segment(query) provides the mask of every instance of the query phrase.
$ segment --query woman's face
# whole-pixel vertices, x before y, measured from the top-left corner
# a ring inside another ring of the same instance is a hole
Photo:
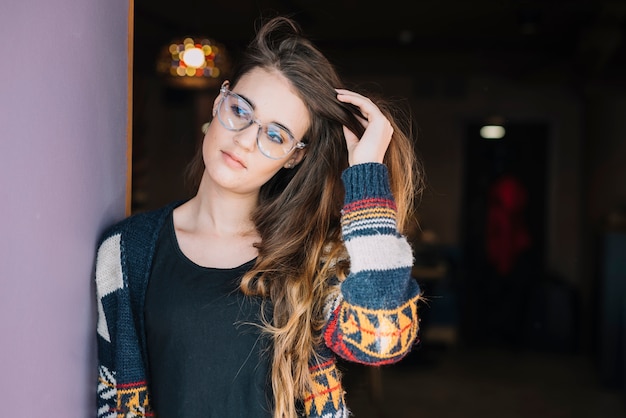
[[[256,122],[239,132],[226,129],[218,119],[217,111],[224,92],[215,99],[213,111],[214,118],[205,135],[203,145],[203,156],[206,169],[203,175],[203,187],[213,187],[241,194],[257,195],[261,186],[276,174],[283,166],[287,169],[299,163],[303,157],[305,150],[295,149],[283,157],[276,159],[267,158],[258,148],[257,141],[259,126]],[[270,122],[286,128],[293,136],[296,142],[301,141],[309,126],[310,120],[309,113],[304,103],[296,93],[286,78],[278,72],[256,68],[240,78],[236,85],[232,86],[232,91],[246,99],[252,106],[255,119],[265,126]]]

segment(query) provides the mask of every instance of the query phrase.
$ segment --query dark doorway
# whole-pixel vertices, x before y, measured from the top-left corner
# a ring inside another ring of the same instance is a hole
[[[505,136],[500,139],[486,139],[481,136],[482,124],[472,124],[467,127],[465,150],[464,205],[462,211],[463,279],[461,332],[465,340],[472,343],[516,346],[522,342],[525,333],[528,314],[528,303],[533,287],[539,284],[544,274],[547,154],[549,138],[548,124],[540,123],[506,124]]]

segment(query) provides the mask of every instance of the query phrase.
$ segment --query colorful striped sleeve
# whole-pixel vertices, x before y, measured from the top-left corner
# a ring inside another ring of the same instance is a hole
[[[410,274],[413,261],[412,249],[406,239],[398,232],[396,224],[396,205],[390,190],[387,168],[384,164],[370,163],[353,166],[347,169],[342,176],[346,190],[345,202],[342,214],[342,229],[344,242],[350,258],[350,273],[341,286],[340,295],[329,310],[328,320],[324,333],[326,345],[346,360],[370,364],[384,364],[397,361],[409,352],[417,337],[418,325],[417,304],[420,292],[419,286]]]

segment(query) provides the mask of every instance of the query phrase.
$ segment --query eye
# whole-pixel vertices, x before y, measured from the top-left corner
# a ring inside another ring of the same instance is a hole
[[[271,142],[281,145],[289,141],[289,137],[287,133],[281,128],[277,126],[271,124],[266,127],[266,135]]]
[[[232,115],[238,118],[248,120],[252,118],[252,113],[247,106],[243,106],[239,101],[237,101],[230,104],[229,108]]]
[[[226,105],[227,105],[228,113],[234,118],[242,120],[249,121],[253,119],[253,112],[249,104],[244,100],[240,97],[239,97],[234,94],[230,94],[228,98]]]

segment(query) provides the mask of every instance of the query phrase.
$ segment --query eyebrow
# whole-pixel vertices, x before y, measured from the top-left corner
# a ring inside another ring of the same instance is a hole
[[[295,136],[291,131],[290,129],[280,123],[276,122],[272,122],[273,124],[278,126],[285,130],[295,141]]]
[[[244,99],[252,108],[254,110],[256,110],[256,107],[253,101],[252,101],[247,97],[242,94],[231,91],[231,93],[235,94],[240,97]]]
[[[231,93],[233,93],[245,100],[251,107],[253,111],[256,110],[256,106],[253,101],[249,99],[249,98],[242,94],[234,92],[231,89]],[[278,122],[273,121],[275,122],[270,122],[273,124],[278,126],[283,129],[295,140],[295,136],[291,130],[284,125]]]

